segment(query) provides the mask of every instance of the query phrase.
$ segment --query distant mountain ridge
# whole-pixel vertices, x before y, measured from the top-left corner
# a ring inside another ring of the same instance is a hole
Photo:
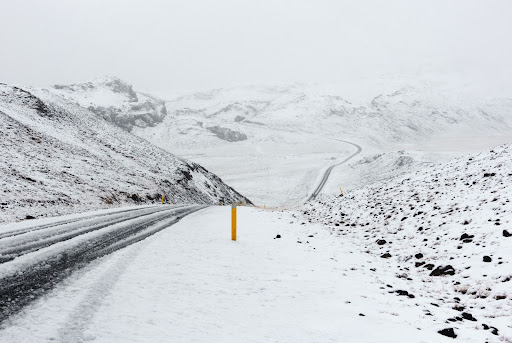
[[[116,77],[104,77],[85,83],[69,85],[53,85],[54,93],[66,98],[76,101],[79,105],[86,108],[105,119],[130,132],[134,126],[143,128],[161,123],[167,114],[167,110],[164,101],[158,99],[152,96],[150,96],[134,91],[131,85]]]

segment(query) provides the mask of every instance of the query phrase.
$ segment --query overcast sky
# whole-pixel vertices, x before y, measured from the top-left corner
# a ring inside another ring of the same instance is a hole
[[[200,89],[237,84],[303,82],[334,83],[383,74],[399,75],[415,73],[452,74],[478,78],[492,85],[512,80],[512,1],[470,0],[453,1],[411,0],[398,1],[284,0],[211,0],[199,1],[59,0],[0,0],[0,82],[38,85],[81,82],[105,75],[116,75],[144,90],[185,89]]]

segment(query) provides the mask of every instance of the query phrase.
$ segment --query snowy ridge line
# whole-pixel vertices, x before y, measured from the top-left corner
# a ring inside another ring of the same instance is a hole
[[[2,246],[0,250],[0,264],[7,262],[15,258],[26,254],[49,246],[56,243],[71,239],[80,235],[105,228],[109,226],[129,220],[145,216],[158,212],[168,210],[168,208],[153,208],[148,209],[136,210],[131,210],[129,214],[122,213],[118,213],[101,216],[94,216],[90,219],[84,218],[79,227],[72,227],[76,220],[71,223],[49,227],[41,233],[32,231],[20,237],[17,236],[10,239],[0,239]]]
[[[204,205],[193,205],[180,208],[173,208],[147,215],[145,219],[128,219],[123,223],[111,225],[101,230],[81,235],[66,241],[60,241],[38,251],[30,253],[5,263],[0,266],[3,276],[0,280],[0,330],[4,321],[12,315],[18,312],[32,301],[51,289],[58,283],[77,270],[83,267],[93,260],[140,241],[174,224],[184,217],[205,207]]]
[[[333,140],[341,141],[342,142],[353,145],[357,148],[357,151],[342,161],[329,167],[324,173],[322,179],[317,187],[310,196],[305,202],[306,203],[310,201],[315,199],[322,190],[326,183],[331,173],[332,169],[336,167],[345,163],[354,157],[362,152],[362,147],[357,144],[347,141],[333,138]]]

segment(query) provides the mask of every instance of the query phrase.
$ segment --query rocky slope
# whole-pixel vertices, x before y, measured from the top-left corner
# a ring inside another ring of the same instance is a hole
[[[94,113],[59,95],[55,95],[53,91],[16,87],[0,83],[0,140],[2,151],[0,161],[0,223],[28,218],[61,214],[119,205],[160,202],[163,195],[168,203],[188,203],[217,204],[225,202],[241,202],[245,198],[200,165],[184,160],[164,151],[100,118]],[[118,87],[121,95],[130,93],[130,88]]]
[[[421,306],[425,312],[425,320],[437,321],[440,334],[451,336],[457,335],[463,332],[465,336],[472,335],[471,330],[479,330],[477,334],[487,341],[512,341],[512,267],[512,145],[504,145],[482,153],[455,160],[449,163],[431,167],[423,171],[382,182],[350,192],[343,197],[323,197],[312,203],[305,205],[301,215],[307,221],[320,222],[342,240],[374,257],[364,268],[369,268],[382,283],[382,288],[392,296],[401,296],[412,306]]]

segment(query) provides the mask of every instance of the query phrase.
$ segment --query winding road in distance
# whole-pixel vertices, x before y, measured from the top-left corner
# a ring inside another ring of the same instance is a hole
[[[316,188],[312,193],[308,199],[305,201],[308,202],[312,200],[315,199],[322,190],[326,183],[331,173],[332,169],[340,165],[345,163],[357,155],[362,152],[362,147],[356,144],[349,141],[338,139],[332,138],[330,138],[334,140],[339,141],[352,145],[357,148],[357,151],[342,161],[329,167],[324,173],[322,179]]]

